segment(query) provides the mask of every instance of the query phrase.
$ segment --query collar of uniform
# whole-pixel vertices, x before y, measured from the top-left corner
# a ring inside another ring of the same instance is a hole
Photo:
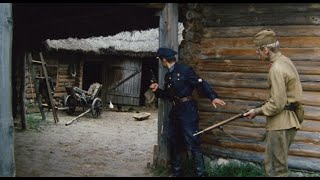
[[[279,51],[277,52],[271,56],[270,60],[272,64],[276,59],[279,59],[277,58],[283,54]]]
[[[174,65],[170,67],[168,71],[169,71],[170,74],[172,71],[173,71],[176,64],[175,62]]]

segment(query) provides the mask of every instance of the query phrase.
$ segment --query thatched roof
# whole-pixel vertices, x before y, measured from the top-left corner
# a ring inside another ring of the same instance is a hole
[[[93,37],[84,39],[70,38],[66,39],[54,40],[46,39],[45,43],[48,50],[64,50],[82,52],[91,52],[99,54],[105,54],[122,55],[143,57],[154,56],[156,51],[159,47],[159,28],[156,28],[143,31],[121,32],[113,36],[101,37]],[[179,23],[178,28],[178,43],[180,44],[183,39],[182,32],[184,28],[182,23]]]

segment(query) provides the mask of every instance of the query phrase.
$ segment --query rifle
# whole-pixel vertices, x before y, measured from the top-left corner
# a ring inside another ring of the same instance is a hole
[[[194,134],[192,135],[194,136],[204,133],[206,131],[208,131],[221,126],[230,122],[239,118],[245,117],[242,115],[249,111],[250,110],[245,111],[247,112],[241,113],[240,113],[236,115],[221,122],[215,124],[209,127]],[[256,106],[253,108],[257,108],[260,107],[264,104],[266,103],[266,101],[262,103],[260,103]]]

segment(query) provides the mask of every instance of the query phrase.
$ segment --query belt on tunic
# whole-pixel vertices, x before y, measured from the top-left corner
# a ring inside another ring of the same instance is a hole
[[[283,110],[286,110],[295,111],[296,107],[295,103],[290,103],[289,105],[285,105],[285,106]]]
[[[173,100],[173,105],[177,105],[183,102],[190,101],[192,100],[192,96],[188,96],[184,97],[181,98],[177,97],[176,97],[174,101]]]

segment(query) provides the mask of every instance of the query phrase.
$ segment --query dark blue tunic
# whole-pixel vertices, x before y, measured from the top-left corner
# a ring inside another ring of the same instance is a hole
[[[200,145],[199,136],[194,136],[192,135],[198,131],[199,120],[198,109],[196,102],[192,100],[180,103],[174,103],[170,112],[169,113],[169,124],[168,135],[169,141],[174,148],[175,148],[175,152],[183,150],[186,144],[192,152],[200,152]],[[165,76],[164,90],[159,88],[158,88],[155,94],[157,98],[167,99],[171,102],[184,97],[191,96],[194,90],[195,89],[203,94],[208,97],[211,101],[218,97],[217,93],[213,91],[209,84],[196,74],[193,69],[189,66],[182,64],[175,63],[171,72],[168,71]]]

